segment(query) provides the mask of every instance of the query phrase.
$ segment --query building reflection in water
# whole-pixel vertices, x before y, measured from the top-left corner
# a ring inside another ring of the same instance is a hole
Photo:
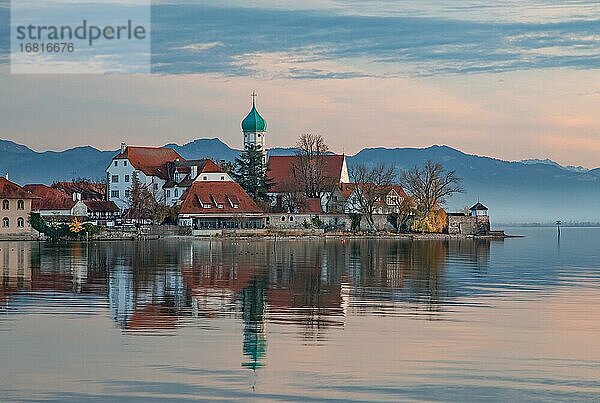
[[[242,366],[254,370],[262,366],[262,361],[266,354],[267,342],[265,330],[265,316],[266,310],[265,291],[268,286],[268,280],[266,275],[261,275],[254,278],[247,287],[243,289],[242,293],[243,325],[243,353],[246,357],[247,361],[242,363]]]
[[[27,242],[0,242],[0,271],[2,274],[2,287],[0,290],[0,306],[6,308],[12,295],[22,290],[31,288],[31,245]]]
[[[31,242],[0,242],[0,269],[3,276],[0,300],[5,308],[14,294],[26,291],[89,294],[107,300],[112,319],[126,333],[175,334],[177,327],[193,322],[225,317],[241,320],[243,324],[242,366],[255,370],[263,365],[267,352],[267,326],[296,326],[298,337],[319,342],[327,337],[328,329],[343,326],[347,314],[412,315],[416,317],[434,318],[456,294],[462,284],[447,275],[449,266],[453,271],[485,273],[490,257],[490,240],[421,241],[367,240],[348,240],[332,239],[324,241],[206,241],[202,240],[78,243],[55,245]]]

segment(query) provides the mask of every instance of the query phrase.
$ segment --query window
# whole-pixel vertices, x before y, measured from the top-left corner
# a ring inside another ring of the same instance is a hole
[[[168,190],[167,188],[166,193],[167,198],[170,198],[171,197],[171,193],[169,188]]]
[[[17,207],[18,210],[24,210],[24,201],[22,200],[18,200]]]
[[[221,179],[222,181],[226,179],[225,178],[224,176],[221,176]]]
[[[17,220],[17,227],[22,228],[24,227],[24,219],[21,217],[20,216]]]
[[[156,192],[158,189],[158,184],[156,183],[153,184],[153,188]]]
[[[128,189],[126,189],[124,193],[126,198],[129,198],[130,196],[130,190]]]
[[[207,181],[205,180],[207,180],[207,176],[203,176],[203,180]]]
[[[261,134],[258,134],[259,139],[261,136]]]
[[[112,175],[112,177],[111,181],[114,183],[118,183],[119,181],[119,176],[117,175]]]
[[[290,222],[294,220],[294,217],[292,216],[290,216],[289,219]]]
[[[126,159],[123,164],[124,166],[128,166],[128,163]]]
[[[2,209],[4,210],[8,210],[9,208],[9,200],[3,200],[2,205]]]
[[[130,175],[125,175],[124,177],[124,181],[126,182],[130,182]]]
[[[8,228],[10,223],[9,220],[9,218],[5,217],[4,217],[2,221],[2,226],[6,228]]]
[[[118,161],[114,161],[114,165],[115,167],[118,166]]]
[[[112,190],[111,193],[111,198],[119,198],[119,191],[117,190]]]
[[[285,221],[285,216],[282,216],[281,219],[282,222]]]
[[[177,197],[179,196],[179,192],[178,188],[175,188],[174,192],[174,196]]]

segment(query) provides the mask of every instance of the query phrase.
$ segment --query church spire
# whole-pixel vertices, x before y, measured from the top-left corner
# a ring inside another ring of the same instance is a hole
[[[267,129],[267,122],[256,109],[256,101],[257,93],[253,90],[251,93],[252,106],[250,111],[241,123],[241,127],[243,134],[244,149],[252,145],[262,149],[264,156],[264,160],[266,163],[266,141],[265,137]]]

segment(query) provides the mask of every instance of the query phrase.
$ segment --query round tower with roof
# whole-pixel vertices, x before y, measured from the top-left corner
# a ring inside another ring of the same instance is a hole
[[[251,145],[260,146],[263,152],[263,161],[266,165],[266,158],[267,154],[266,145],[266,140],[265,136],[267,129],[267,122],[259,113],[256,108],[256,101],[255,99],[257,95],[254,90],[251,95],[252,99],[252,109],[242,121],[241,126],[243,134],[244,148],[248,148]]]

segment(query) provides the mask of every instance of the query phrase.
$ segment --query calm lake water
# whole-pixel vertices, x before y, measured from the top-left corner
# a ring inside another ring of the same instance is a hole
[[[527,235],[523,238],[500,240],[413,241],[331,240],[238,241],[172,240],[51,245],[34,242],[0,242],[0,400],[76,401],[88,398],[105,401],[202,400],[388,400],[392,401],[537,400],[600,400],[600,228],[564,228],[559,242],[553,228],[511,228],[509,232]]]

